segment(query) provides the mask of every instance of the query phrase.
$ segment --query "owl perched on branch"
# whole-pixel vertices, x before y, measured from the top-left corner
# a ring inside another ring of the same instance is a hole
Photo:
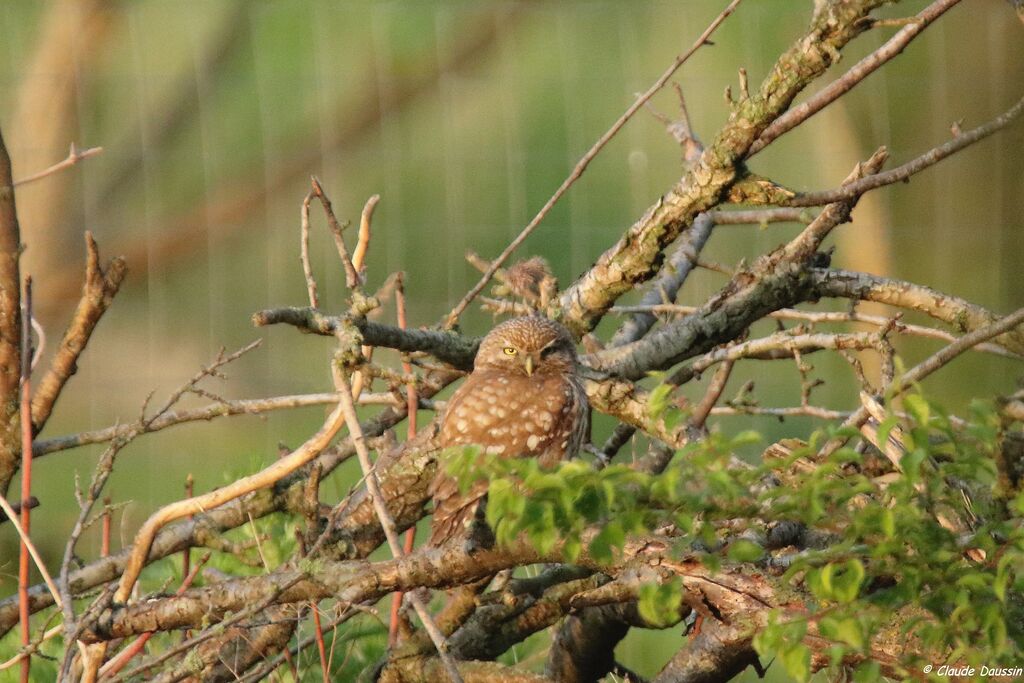
[[[572,337],[562,325],[537,315],[511,319],[495,327],[482,341],[475,360],[473,371],[449,401],[442,420],[440,446],[477,445],[486,452],[504,457],[536,457],[545,468],[576,455],[589,435],[589,409],[584,389],[576,370],[577,357]],[[487,492],[487,481],[478,482],[466,495],[461,495],[456,481],[441,470],[430,488],[435,502],[430,542],[439,545],[460,534],[474,519]]]

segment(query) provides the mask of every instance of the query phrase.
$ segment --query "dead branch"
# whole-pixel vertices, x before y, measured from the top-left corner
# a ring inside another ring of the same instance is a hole
[[[66,383],[77,370],[77,362],[86,347],[97,324],[112,302],[122,283],[127,271],[127,266],[123,258],[117,257],[110,260],[104,269],[100,264],[100,258],[97,244],[91,233],[87,231],[85,237],[87,251],[86,274],[81,297],[68,328],[65,332],[49,368],[41,380],[32,404],[32,420],[36,433],[40,431],[46,423]]]

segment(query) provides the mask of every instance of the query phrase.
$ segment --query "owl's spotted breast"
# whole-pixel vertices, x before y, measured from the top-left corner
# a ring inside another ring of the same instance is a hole
[[[573,440],[573,433],[580,416],[579,390],[574,385],[574,380],[555,375],[542,377],[511,376],[498,372],[484,370],[471,376],[451,400],[443,422],[440,440],[443,446],[476,444],[489,453],[510,457],[539,457],[543,465],[548,465],[575,454],[581,445]]]

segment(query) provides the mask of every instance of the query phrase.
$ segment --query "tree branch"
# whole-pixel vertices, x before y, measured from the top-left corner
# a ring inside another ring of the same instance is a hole
[[[46,423],[66,383],[77,370],[77,361],[86,347],[94,329],[117,293],[126,274],[127,266],[122,258],[116,257],[109,262],[105,269],[101,267],[98,247],[90,231],[85,234],[87,252],[86,274],[81,297],[68,328],[65,332],[48,371],[41,380],[32,402],[32,421],[37,434]]]
[[[16,417],[19,393],[21,328],[20,302],[21,280],[19,266],[21,247],[20,235],[13,184],[11,160],[0,131],[0,495],[6,495],[10,481],[17,470],[20,451],[18,425]]]
[[[730,185],[740,176],[739,165],[760,133],[788,107],[797,94],[834,62],[840,49],[864,30],[864,20],[870,11],[881,4],[881,0],[858,0],[830,3],[817,12],[808,31],[775,63],[756,95],[737,103],[729,120],[690,171],[637,221],[616,244],[600,256],[596,264],[561,296],[566,325],[578,336],[590,331],[620,296],[654,275],[660,266],[663,249],[688,228],[699,213],[708,210],[721,201]]]

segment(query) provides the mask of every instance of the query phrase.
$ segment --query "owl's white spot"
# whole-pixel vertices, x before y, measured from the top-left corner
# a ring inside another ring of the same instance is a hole
[[[560,448],[564,450],[567,446],[568,444],[568,440],[563,440],[561,443]]]
[[[496,407],[492,410],[496,416],[500,418],[505,418],[507,415],[507,411],[500,407]]]
[[[553,417],[549,412],[545,411],[541,411],[537,415],[538,420],[546,425],[550,425]]]
[[[489,418],[487,414],[481,412],[473,416],[473,421],[482,426],[486,425],[490,422]]]
[[[461,419],[456,422],[456,431],[463,432],[467,431],[468,425],[467,420]]]
[[[531,435],[527,440],[527,447],[532,450],[538,445],[540,441],[540,437],[536,435]]]
[[[490,454],[500,454],[504,452],[506,447],[505,445],[491,445],[486,448],[485,451]]]

